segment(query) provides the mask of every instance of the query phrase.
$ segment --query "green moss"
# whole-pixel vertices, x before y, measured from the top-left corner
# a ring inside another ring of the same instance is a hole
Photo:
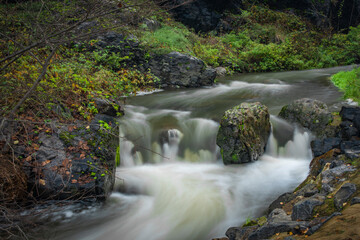
[[[239,160],[239,159],[238,155],[234,153],[232,156],[232,160],[235,162],[238,162]]]
[[[59,138],[67,145],[71,144],[72,140],[74,140],[75,136],[76,135],[70,134],[70,132],[63,132],[59,134]]]

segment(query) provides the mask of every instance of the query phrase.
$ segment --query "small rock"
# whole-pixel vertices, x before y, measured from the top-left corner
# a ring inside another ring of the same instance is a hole
[[[292,220],[296,221],[299,220],[307,220],[311,219],[313,213],[313,209],[317,206],[321,205],[324,203],[325,197],[321,195],[317,195],[310,198],[305,199],[300,201],[294,205],[292,214],[291,216]]]
[[[341,209],[342,208],[344,203],[356,192],[356,185],[352,183],[345,183],[337,192],[334,197],[334,202],[335,206],[337,209]]]
[[[318,229],[331,219],[336,216],[338,216],[342,214],[339,212],[334,212],[334,213],[327,217],[319,218],[314,220],[318,220],[316,225],[312,226],[306,233],[306,235],[311,235],[315,233]]]
[[[276,208],[269,214],[267,218],[269,223],[278,222],[286,222],[291,221],[291,216],[286,214],[286,213],[283,209],[279,208]]]
[[[358,204],[360,203],[360,197],[354,197],[351,202],[351,205]]]
[[[151,19],[149,19],[145,18],[143,22],[146,24],[147,28],[151,31],[155,31],[159,29],[160,27],[161,29],[161,25],[158,21]]]
[[[245,240],[248,238],[249,234],[255,231],[258,227],[259,226],[250,226],[248,227],[234,227],[230,228],[227,230],[225,235],[230,239],[228,240]]]
[[[341,177],[345,174],[349,172],[352,172],[356,170],[353,166],[342,165],[331,169],[326,170],[321,173],[321,179],[322,177],[321,183],[324,184],[329,184],[334,180]]]
[[[217,76],[225,76],[227,72],[226,68],[222,67],[218,67],[216,68],[215,69],[215,70],[217,74]]]
[[[280,196],[275,200],[271,203],[268,209],[268,213],[270,214],[273,210],[277,208],[281,208],[283,207],[285,203],[287,203],[291,201],[296,197],[294,193],[290,192],[286,193],[285,193]]]

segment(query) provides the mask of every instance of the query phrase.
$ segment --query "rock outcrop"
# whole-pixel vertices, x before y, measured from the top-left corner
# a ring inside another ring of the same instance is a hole
[[[39,149],[33,155],[33,162],[27,165],[28,185],[30,186],[33,196],[38,199],[76,199],[86,197],[93,197],[99,199],[103,199],[107,197],[112,190],[115,180],[115,164],[116,150],[118,146],[118,127],[115,119],[107,115],[98,114],[95,118],[89,125],[84,125],[80,122],[72,126],[66,127],[56,123],[52,124],[52,134],[47,134],[41,133],[39,136]]]
[[[149,67],[152,73],[160,79],[160,86],[164,88],[175,87],[192,87],[190,88],[212,85],[216,76],[216,72],[214,69],[206,67],[205,63],[201,60],[192,56],[184,54],[177,52],[173,52],[163,55],[158,55],[153,57],[149,62]]]
[[[254,103],[244,103],[231,109],[226,111],[220,122],[220,126],[217,137],[217,145],[221,148],[221,152],[224,164],[235,164],[252,162],[258,159],[264,152],[270,132],[271,127],[269,119],[270,117],[267,107],[258,102]]]

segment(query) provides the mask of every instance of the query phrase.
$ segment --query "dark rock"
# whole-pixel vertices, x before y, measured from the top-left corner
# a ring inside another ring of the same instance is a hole
[[[84,125],[79,124],[70,131],[67,127],[57,126],[53,123],[53,135],[47,135],[42,132],[39,136],[40,148],[34,155],[35,163],[27,166],[28,184],[34,196],[38,199],[76,199],[82,197],[93,197],[98,199],[102,199],[108,196],[112,190],[115,179],[115,160],[116,149],[118,145],[117,130],[116,123],[113,127],[107,126],[105,127],[101,126],[97,129]]]
[[[338,216],[342,214],[339,212],[334,212],[334,213],[327,217],[323,217],[318,219],[316,219],[317,224],[313,225],[306,233],[306,235],[310,235],[314,234],[317,230],[319,230],[321,226],[322,226],[331,219],[336,216]],[[312,222],[309,224],[313,224],[313,220]]]
[[[216,71],[211,68],[207,68],[202,60],[194,57],[176,52],[174,52],[164,55],[156,55],[149,61],[149,65],[152,73],[160,79],[162,87],[168,86],[169,87],[194,87],[209,86],[213,84],[216,76]]]
[[[306,98],[302,99],[296,100],[290,104],[283,107],[280,112],[279,116],[291,122],[297,123],[313,132],[314,134],[320,138],[322,138],[328,135],[332,135],[329,125],[332,120],[332,116],[328,109],[326,104],[320,101]]]
[[[242,5],[242,1],[231,1],[209,0],[188,1],[184,0],[169,0],[171,1],[166,1],[166,5],[171,9],[171,12],[176,19],[184,24],[190,28],[192,28],[197,32],[208,32],[216,29],[224,31],[226,28],[222,23],[221,19],[223,11],[227,9],[231,10],[235,10]]]
[[[249,234],[255,231],[258,227],[259,226],[251,226],[247,227],[233,227],[228,229],[225,234],[229,239],[230,240],[244,240],[248,239]]]
[[[308,220],[312,218],[313,210],[316,206],[322,205],[324,203],[325,197],[320,195],[319,195],[308,198],[307,198],[298,202],[294,205],[291,217],[293,221],[302,220]]]
[[[343,141],[340,146],[341,152],[346,154],[345,155],[345,156],[351,159],[359,158],[360,156],[360,140],[356,141]]]
[[[108,32],[104,34],[97,37],[97,41],[95,45],[91,47],[91,51],[101,50],[105,50],[118,55],[119,57],[119,62],[117,63],[117,67],[113,65],[114,70],[117,70],[121,68],[135,68],[143,71],[147,70],[147,61],[145,51],[141,47],[139,42],[135,37],[131,35],[125,36],[125,35],[113,32]]]
[[[306,185],[295,193],[297,197],[298,196],[310,197],[318,193],[319,191],[316,184],[306,184]]]
[[[340,166],[345,164],[344,161],[340,160],[335,160],[333,161],[332,161],[330,165],[330,169],[332,169]]]
[[[259,228],[254,232],[249,235],[248,240],[252,240],[267,239],[276,234],[277,233],[288,232],[292,232],[295,234],[299,234],[303,231],[306,231],[310,225],[306,222],[299,221],[289,221],[287,222],[282,222],[268,223]]]
[[[345,107],[344,105],[339,113],[342,119],[342,121],[348,121],[352,122],[354,121],[356,116],[360,116],[360,108],[358,107]]]
[[[268,216],[267,219],[269,223],[278,222],[286,222],[291,221],[291,216],[286,214],[286,213],[283,209],[279,208],[275,208]]]
[[[290,236],[288,236],[283,239],[284,240],[296,240],[296,239]]]
[[[337,209],[341,209],[342,208],[344,203],[348,201],[352,195],[356,192],[356,185],[352,183],[345,183],[336,193],[334,196],[334,202],[335,206]]]
[[[346,140],[351,140],[352,138],[353,137],[358,136],[359,132],[357,128],[356,129],[352,122],[348,121],[344,121],[340,124],[341,132],[341,137]]]
[[[358,204],[360,203],[360,197],[354,197],[351,201],[351,205]]]
[[[285,193],[280,196],[275,200],[271,203],[268,209],[268,213],[271,213],[274,209],[278,208],[282,208],[282,207],[284,204],[289,202],[295,199],[296,195],[294,193],[290,192],[286,193]]]
[[[217,137],[217,145],[221,148],[221,152],[224,164],[235,164],[251,162],[257,160],[264,152],[270,133],[270,128],[271,128],[269,119],[270,117],[267,107],[258,102],[256,103],[244,103],[231,109],[226,111],[220,122],[220,126]]]
[[[339,138],[326,138],[322,140],[320,140],[318,139],[311,142],[311,148],[315,158],[322,155],[334,148],[340,148],[341,139]]]

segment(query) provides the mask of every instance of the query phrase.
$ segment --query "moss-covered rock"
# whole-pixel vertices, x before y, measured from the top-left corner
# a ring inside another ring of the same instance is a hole
[[[312,99],[304,98],[296,100],[290,104],[283,107],[280,112],[279,116],[291,122],[297,123],[303,127],[308,129],[314,133],[318,138],[331,137],[335,135],[335,127],[331,125],[333,118],[331,113],[328,109],[327,105],[320,101]]]
[[[224,164],[234,164],[245,163],[257,160],[263,153],[269,136],[271,127],[269,119],[270,117],[267,107],[258,102],[254,103],[244,103],[231,109],[226,111],[220,122],[220,126],[217,137],[217,144],[221,149],[222,156]]]

